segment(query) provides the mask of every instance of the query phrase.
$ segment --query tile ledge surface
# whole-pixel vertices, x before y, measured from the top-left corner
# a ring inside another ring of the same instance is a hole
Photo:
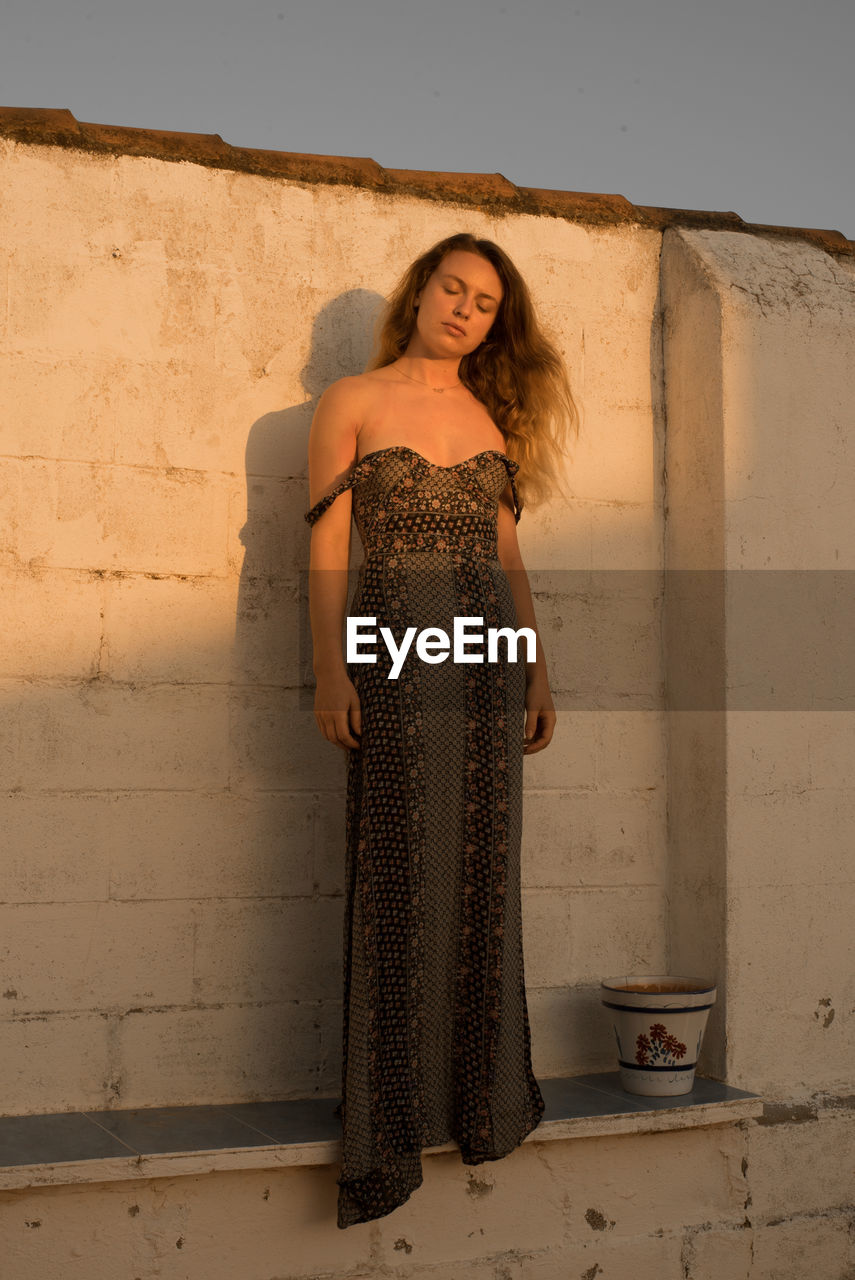
[[[0,1118],[0,1191],[54,1185],[137,1180],[230,1171],[339,1163],[340,1141],[332,1135],[335,1098],[279,1102],[44,1115]],[[764,1111],[761,1097],[713,1080],[697,1078],[691,1094],[650,1098],[623,1092],[616,1072],[543,1079],[539,1081],[547,1108],[543,1121],[524,1141],[538,1142],[692,1129],[758,1117]],[[424,1155],[457,1150],[456,1142],[425,1148]],[[285,1138],[283,1129],[296,1134]],[[55,1130],[68,1130],[64,1137]]]

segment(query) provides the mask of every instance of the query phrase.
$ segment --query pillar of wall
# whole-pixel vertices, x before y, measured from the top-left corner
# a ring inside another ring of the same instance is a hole
[[[855,685],[852,658],[855,480],[851,435],[855,396],[850,372],[855,322],[855,274],[851,259],[836,259],[810,245],[727,232],[667,231],[663,249],[667,466],[666,575],[672,966],[717,976],[722,1000],[711,1028],[707,1061],[734,1084],[783,1097],[845,1089],[855,1049],[855,992],[850,943],[855,886],[851,853],[855,781]]]

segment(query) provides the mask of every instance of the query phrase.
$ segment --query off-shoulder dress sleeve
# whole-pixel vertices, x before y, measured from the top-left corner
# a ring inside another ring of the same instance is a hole
[[[324,497],[303,515],[306,521],[313,526],[320,517],[331,506],[335,499],[354,485],[367,468],[364,463],[356,463],[344,478]]]
[[[519,464],[503,454],[502,456],[507,470],[512,494],[514,516],[516,523],[519,523],[522,511],[522,507],[519,501],[517,489],[515,481],[515,477],[519,469]]]

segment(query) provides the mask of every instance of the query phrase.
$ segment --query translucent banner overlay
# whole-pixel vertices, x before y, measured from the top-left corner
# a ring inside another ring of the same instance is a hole
[[[855,710],[855,570],[547,570],[527,571],[557,709],[599,710],[752,711]],[[301,574],[299,611],[300,651],[304,705],[312,706],[312,651],[308,604],[309,572]],[[348,609],[357,580],[355,570],[348,576]]]

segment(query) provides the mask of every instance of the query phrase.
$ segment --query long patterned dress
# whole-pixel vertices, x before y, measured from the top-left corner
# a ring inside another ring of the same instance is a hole
[[[545,1106],[532,1070],[521,939],[520,854],[525,677],[524,646],[514,662],[500,641],[498,663],[474,663],[424,663],[412,647],[397,679],[388,679],[392,663],[378,629],[389,626],[399,645],[406,626],[437,627],[452,635],[455,615],[483,619],[483,629],[517,625],[510,585],[497,558],[497,502],[510,481],[518,520],[514,461],[491,449],[450,467],[437,466],[406,445],[371,452],[305,517],[312,525],[348,487],[365,555],[349,613],[376,619],[376,662],[349,668],[362,709],[361,747],[349,753],[346,829],[342,1097],[342,1161],[338,1202],[339,1228],[383,1216],[402,1204],[422,1182],[421,1149],[455,1140],[465,1165],[498,1159],[511,1152],[540,1121]]]

